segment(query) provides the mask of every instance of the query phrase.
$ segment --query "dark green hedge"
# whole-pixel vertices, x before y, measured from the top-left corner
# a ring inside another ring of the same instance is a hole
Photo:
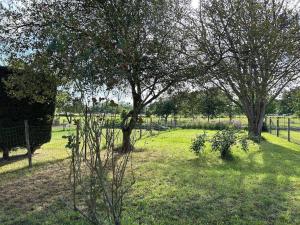
[[[17,76],[17,74],[13,74],[7,67],[0,67],[0,149],[12,149],[17,147],[21,147],[25,146],[25,135],[24,120],[28,120],[29,125],[30,129],[30,141],[32,149],[33,150],[45,143],[51,140],[51,127],[54,115],[55,107],[55,99],[48,99],[43,104],[35,102],[33,103],[27,99],[19,100],[8,95],[4,84],[2,81],[12,75]]]

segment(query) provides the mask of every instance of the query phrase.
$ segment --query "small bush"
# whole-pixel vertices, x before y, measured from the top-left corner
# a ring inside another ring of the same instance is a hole
[[[205,147],[205,143],[207,140],[212,143],[211,144],[212,151],[219,151],[221,155],[221,158],[226,160],[231,159],[232,159],[232,155],[231,150],[234,145],[239,144],[240,144],[240,146],[243,151],[247,151],[248,149],[248,144],[246,136],[241,136],[239,135],[239,131],[234,129],[224,129],[226,130],[219,131],[209,140],[207,137],[206,133],[202,134],[203,135],[198,135],[196,139],[194,139],[190,148],[196,155],[198,155],[204,151]]]
[[[206,139],[207,137],[206,133],[201,134],[203,135],[199,135],[194,139],[190,148],[194,153],[198,155],[199,154],[204,151]]]
[[[244,137],[239,137],[237,131],[232,129],[227,129],[229,130],[225,130],[219,131],[215,134],[211,140],[212,146],[212,150],[215,151],[219,151],[221,154],[221,158],[224,159],[228,159],[232,158],[231,149],[233,146],[239,142],[241,145],[242,150],[246,151],[248,150],[248,146],[247,139]]]

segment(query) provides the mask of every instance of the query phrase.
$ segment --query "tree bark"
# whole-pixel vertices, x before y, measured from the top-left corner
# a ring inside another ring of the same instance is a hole
[[[122,145],[122,150],[121,148],[122,153],[127,153],[133,150],[133,146],[131,142],[131,136],[132,132],[136,125],[138,120],[138,114],[140,113],[133,111],[129,114],[133,114],[129,117],[128,117],[129,115],[122,121],[122,132],[123,136]],[[129,119],[129,123],[128,121]]]
[[[247,107],[246,111],[246,115],[248,120],[248,134],[249,138],[255,141],[260,142],[261,138],[261,135],[263,124],[265,114],[265,110],[266,106],[265,102],[259,102],[253,107]]]
[[[131,137],[132,129],[128,128],[123,128],[125,129],[122,129],[123,138],[122,143],[122,153],[128,153],[128,152],[132,151],[133,145],[132,147],[131,141]]]

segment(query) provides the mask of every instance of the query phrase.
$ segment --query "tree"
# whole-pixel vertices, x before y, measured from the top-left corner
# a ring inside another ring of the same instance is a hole
[[[69,124],[73,123],[72,122],[73,114],[82,112],[84,106],[79,98],[74,98],[69,92],[65,91],[58,91],[56,98],[56,106],[57,112],[62,113],[64,114],[67,119]]]
[[[49,68],[64,82],[72,81],[79,90],[92,89],[105,85],[108,89],[119,88],[131,94],[133,107],[124,118],[122,122],[123,142],[123,151],[130,151],[130,135],[138,120],[138,116],[144,108],[168,90],[187,78],[187,69],[191,67],[186,61],[184,33],[182,29],[184,7],[190,4],[183,0],[157,1],[124,1],[120,0],[100,1],[93,0],[87,1],[48,1],[28,3],[24,0],[24,4],[19,11],[14,9],[5,14],[11,24],[6,25],[10,34],[8,46],[16,52],[24,52],[28,54],[17,54],[30,60],[39,61],[43,68]],[[23,17],[29,18],[24,23]]]
[[[221,100],[223,100],[220,96],[218,89],[214,88],[209,88],[202,91],[199,100],[200,98],[199,107],[199,112],[203,115],[207,117],[208,121],[209,122],[211,118],[215,117],[221,113],[222,109],[225,105],[224,101]]]
[[[159,116],[164,117],[166,125],[167,123],[168,118],[171,114],[176,115],[178,111],[178,109],[176,103],[173,98],[169,98],[167,99],[161,99],[153,104],[155,109],[154,110],[154,114],[158,115]]]
[[[201,102],[201,93],[198,91],[194,91],[190,92],[186,91],[181,91],[173,96],[178,107],[179,113],[181,113],[185,116],[192,116],[193,120],[195,117],[195,115],[200,114]]]
[[[279,114],[294,114],[299,115],[300,113],[300,103],[299,99],[300,95],[300,88],[298,87],[294,87],[296,88],[292,88],[289,90],[284,91],[278,104],[278,110]]]
[[[277,1],[273,0],[214,0],[202,2],[197,18],[193,17],[193,23],[190,34],[197,48],[194,57],[204,59],[207,64],[211,64],[215,61],[215,65],[210,71],[210,81],[220,88],[229,98],[244,111],[248,119],[249,136],[256,140],[260,140],[262,127],[266,108],[287,86],[299,78],[300,57],[299,56],[299,18],[297,12],[292,9],[288,9],[284,0]]]
[[[290,94],[292,99],[292,109],[291,111],[297,115],[299,118],[300,114],[300,88],[298,87],[297,87],[290,90]],[[282,100],[283,101],[285,101],[284,97]]]

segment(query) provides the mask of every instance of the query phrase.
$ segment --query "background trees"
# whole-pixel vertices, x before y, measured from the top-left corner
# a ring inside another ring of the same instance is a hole
[[[178,112],[178,107],[174,99],[175,98],[169,97],[171,98],[164,99],[160,99],[159,101],[152,104],[151,107],[153,110],[152,112],[156,115],[164,118],[165,119],[165,123],[167,123],[168,117],[171,115],[176,115]]]
[[[203,58],[207,64],[216,63],[209,71],[210,75],[210,81],[220,88],[232,101],[242,109],[248,118],[249,136],[259,140],[266,108],[281,92],[284,88],[299,77],[299,18],[296,12],[287,8],[286,1],[277,1],[245,0],[239,1],[223,0],[203,1],[198,14],[198,19],[191,18],[193,22],[191,33],[198,52],[194,57]]]

